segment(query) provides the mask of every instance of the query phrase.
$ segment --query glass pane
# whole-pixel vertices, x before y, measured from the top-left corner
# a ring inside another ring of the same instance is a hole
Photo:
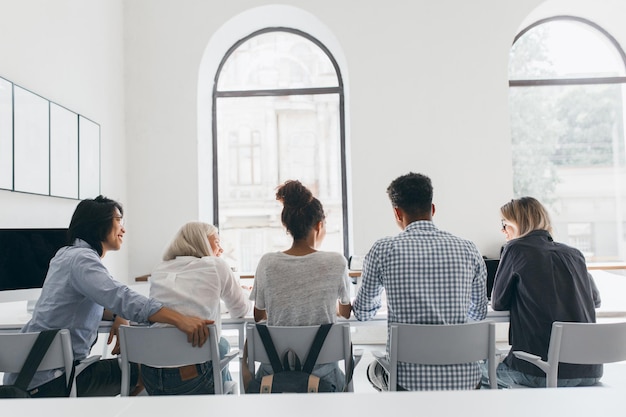
[[[583,23],[571,20],[555,20],[533,27],[518,39],[511,49],[509,69],[510,80],[607,77],[620,76],[626,75],[625,65],[614,46],[605,35],[593,27]]]
[[[217,102],[217,128],[219,176],[219,223],[222,244],[226,246],[224,256],[243,273],[254,273],[259,259],[266,252],[284,250],[290,246],[291,241],[280,221],[281,204],[275,200],[276,186],[289,179],[297,179],[310,188],[323,204],[327,217],[327,235],[322,245],[323,250],[343,252],[343,225],[341,169],[341,153],[339,121],[339,94],[297,96],[232,98],[220,98]]]
[[[58,105],[50,103],[50,191],[51,195],[70,198],[78,198],[78,115]]]
[[[12,84],[6,80],[0,79],[0,188],[9,190],[13,188],[13,125],[12,118],[13,114],[12,95]]]
[[[551,212],[556,239],[580,248],[590,262],[626,261],[626,238],[624,228],[626,217],[626,159],[624,131],[623,85],[611,85],[520,87],[510,89],[510,96],[513,154],[514,189],[516,196],[531,195],[544,202]]]
[[[15,191],[49,195],[49,101],[27,90],[14,85],[14,159]]]
[[[274,31],[262,34],[253,37],[242,43],[228,58],[219,76],[218,85],[218,91],[231,91],[271,89],[288,89],[322,87],[338,87],[338,79],[334,66],[329,58],[321,48],[305,37],[287,32]]]

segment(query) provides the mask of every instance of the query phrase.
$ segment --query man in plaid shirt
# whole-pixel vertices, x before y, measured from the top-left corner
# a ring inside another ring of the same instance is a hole
[[[383,288],[386,292],[388,311],[388,331],[392,323],[429,324],[455,324],[485,319],[487,311],[486,282],[486,268],[482,257],[474,243],[437,229],[432,220],[436,207],[432,204],[433,190],[430,178],[421,174],[409,173],[394,180],[387,189],[401,233],[393,237],[383,238],[374,243],[364,260],[362,274],[362,283],[353,306],[353,310],[357,319],[363,321],[371,319],[381,306]],[[478,386],[482,375],[478,363],[451,365],[417,365],[400,363],[398,371],[398,390],[435,390],[472,389]],[[368,376],[374,387],[380,390],[387,390],[387,375],[375,360],[368,368]],[[389,336],[386,349],[389,353]]]

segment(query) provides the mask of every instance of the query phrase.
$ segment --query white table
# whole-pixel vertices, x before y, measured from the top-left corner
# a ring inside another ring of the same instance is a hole
[[[391,413],[445,417],[467,417],[500,414],[510,417],[552,417],[556,416],[579,417],[599,416],[606,417],[624,417],[623,391],[616,388],[586,388],[449,391],[365,393],[254,395],[140,397],[20,399],[0,400],[0,407],[3,416],[12,417],[24,416],[69,417],[143,417],[189,415],[208,415],[233,417],[268,416],[278,417],[361,416],[382,416]]]

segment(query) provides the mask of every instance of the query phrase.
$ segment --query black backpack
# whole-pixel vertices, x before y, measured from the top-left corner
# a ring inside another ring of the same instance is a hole
[[[34,375],[49,347],[60,329],[53,329],[40,332],[27,357],[14,384],[12,385],[0,385],[0,398],[32,398],[27,389]],[[68,392],[71,387],[70,385]]]
[[[314,367],[326,337],[333,324],[320,325],[303,366],[297,354],[289,349],[284,352],[282,363],[266,326],[257,324],[256,327],[270,361],[274,373],[250,380],[245,393],[299,393],[332,392],[338,391],[334,384],[321,379],[311,373]],[[345,390],[352,377],[351,372],[346,377]],[[293,371],[289,364],[289,356],[293,356],[294,368]],[[352,363],[348,368],[352,370]]]

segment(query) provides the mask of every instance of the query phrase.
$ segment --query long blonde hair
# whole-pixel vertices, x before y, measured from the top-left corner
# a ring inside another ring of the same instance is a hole
[[[539,201],[532,197],[523,197],[518,199],[514,199],[502,206],[500,210],[503,218],[516,224],[519,230],[519,237],[523,236],[535,230],[545,230],[552,234],[552,228],[549,214],[543,205]]]
[[[211,247],[208,237],[218,233],[218,229],[213,225],[201,222],[189,222],[182,226],[176,234],[173,240],[168,247],[163,256],[164,261],[172,260],[179,256],[192,256],[200,258],[206,256],[215,256]]]

